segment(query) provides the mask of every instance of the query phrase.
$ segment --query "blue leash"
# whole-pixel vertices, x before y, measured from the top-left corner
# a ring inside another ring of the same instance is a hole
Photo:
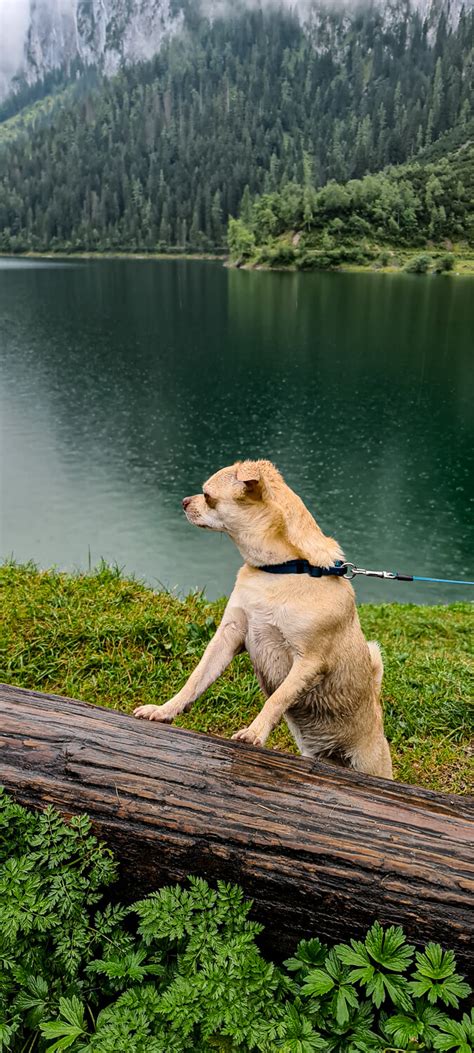
[[[396,580],[412,582],[416,581],[420,582],[449,584],[466,585],[474,586],[474,581],[459,580],[453,579],[444,579],[438,578],[399,574],[398,572],[378,571],[372,571],[359,568],[351,564],[344,564],[349,570],[349,579],[359,574],[372,577],[377,577],[392,580]]]
[[[446,583],[450,584],[469,585],[474,585],[474,581],[470,581],[451,579],[443,579],[424,577],[416,576],[412,576],[412,581],[433,582]]]
[[[371,570],[360,568],[351,562],[336,561],[333,567],[324,567],[314,566],[304,559],[293,559],[280,564],[264,565],[256,568],[269,573],[280,574],[307,574],[312,577],[332,576],[345,577],[350,580],[357,575],[409,582],[417,581],[421,582],[451,584],[474,586],[474,581],[435,578],[401,574],[397,572]]]

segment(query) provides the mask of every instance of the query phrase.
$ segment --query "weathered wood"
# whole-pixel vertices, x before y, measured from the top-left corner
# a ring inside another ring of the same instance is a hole
[[[0,781],[20,803],[36,806],[52,804],[66,814],[88,811],[96,832],[108,842],[122,862],[121,895],[134,898],[163,883],[181,880],[189,873],[239,882],[255,901],[257,915],[266,923],[268,943],[284,954],[301,938],[315,933],[334,940],[361,933],[377,918],[383,923],[402,923],[410,939],[419,944],[434,939],[455,950],[464,969],[474,966],[473,916],[474,912],[474,801],[371,778],[308,760],[141,721],[110,710],[67,699],[0,685]]]

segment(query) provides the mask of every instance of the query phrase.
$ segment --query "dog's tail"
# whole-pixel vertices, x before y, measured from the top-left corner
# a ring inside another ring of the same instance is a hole
[[[380,690],[384,671],[382,658],[379,644],[375,641],[369,641],[368,644],[370,659],[375,683],[378,693]]]

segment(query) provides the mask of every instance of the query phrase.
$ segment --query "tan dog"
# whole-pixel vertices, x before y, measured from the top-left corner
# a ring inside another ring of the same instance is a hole
[[[267,701],[251,725],[232,737],[262,746],[283,715],[303,756],[324,758],[368,774],[392,778],[392,768],[388,744],[384,735],[380,696],[383,667],[377,643],[366,641],[360,626],[352,585],[342,577],[311,577],[306,574],[276,574],[257,569],[263,565],[278,564],[295,558],[308,560],[312,565],[327,568],[343,556],[336,541],[324,535],[298,496],[287,486],[277,469],[267,460],[241,462],[217,472],[204,484],[203,493],[182,501],[189,523],[229,534],[245,559],[220,625],[194,672],[179,693],[163,705],[147,705],[136,708],[135,716],[169,723],[188,708],[218,677],[237,654],[246,648]]]

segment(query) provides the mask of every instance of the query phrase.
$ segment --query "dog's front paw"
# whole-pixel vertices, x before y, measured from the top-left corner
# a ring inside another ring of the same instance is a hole
[[[232,740],[243,741],[256,746],[263,746],[263,736],[257,732],[259,731],[253,728],[253,724],[248,727],[240,730],[232,735]]]
[[[177,714],[174,709],[168,702],[163,705],[159,706],[151,704],[140,706],[133,711],[133,715],[136,717],[169,724],[171,723]]]

